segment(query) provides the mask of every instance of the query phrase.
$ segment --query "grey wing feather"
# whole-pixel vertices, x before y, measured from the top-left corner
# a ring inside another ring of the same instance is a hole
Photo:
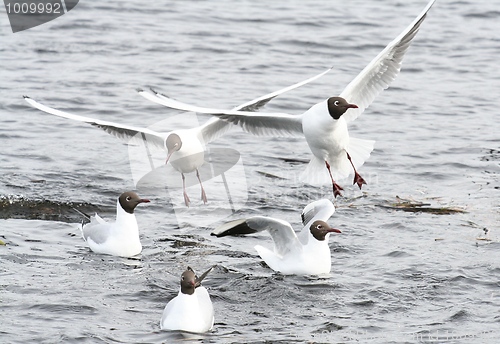
[[[224,120],[225,122],[209,121],[202,126],[201,131],[204,142],[209,143],[224,134],[230,127],[229,123],[240,125],[247,131],[256,135],[293,136],[301,136],[302,132],[302,128],[301,117],[284,114],[269,114],[255,118],[237,117],[233,118],[223,115],[228,111],[200,107],[191,105],[178,101],[152,89],[151,90],[154,94],[149,93],[139,88],[138,93],[145,98],[156,103],[175,109],[215,115]],[[235,107],[231,111],[242,111],[241,115],[245,115],[245,112],[258,110],[274,98],[286,92],[302,86],[319,78],[329,72],[333,68],[330,68],[325,71],[312,77],[292,85],[254,99]],[[215,114],[219,112],[223,112],[220,114]]]
[[[92,223],[84,226],[82,230],[82,233],[85,240],[88,241],[89,238],[94,242],[97,244],[101,244],[103,243],[108,239],[109,235],[109,230],[108,224],[92,224]]]
[[[234,110],[249,111],[256,111],[265,105],[274,98],[284,93],[294,89],[302,86],[319,78],[329,72],[334,67],[332,67],[319,74],[307,79],[287,87],[283,88],[279,90],[265,95],[254,99],[246,103],[240,105],[232,109]]]
[[[299,240],[304,245],[308,243],[309,239],[309,228],[313,222],[317,220],[328,221],[335,211],[335,207],[331,201],[327,199],[322,199],[317,201],[310,203],[305,207],[301,214],[302,223],[304,227],[298,235]]]
[[[232,126],[231,124],[227,122],[213,117],[205,123],[200,127],[201,138],[205,144],[209,143],[220,137],[228,131]]]
[[[357,118],[373,101],[378,94],[383,90],[388,88],[391,82],[396,78],[400,71],[402,65],[402,61],[413,39],[417,33],[429,10],[432,6],[435,0],[432,0],[414,21],[395,39],[384,48],[347,86],[340,95],[349,102],[357,105],[358,109],[351,109],[342,116],[349,122]]]
[[[225,121],[216,118],[212,118],[205,123],[199,127],[198,137],[204,144],[208,144],[221,136],[227,132],[231,128],[231,124]],[[171,108],[183,110],[190,105],[178,101],[171,98],[152,89],[150,90],[155,94],[152,94],[141,89],[137,89],[138,93],[145,98],[155,103],[166,106]],[[193,111],[191,110],[184,110],[187,111]]]
[[[114,136],[123,139],[132,139],[138,141],[146,140],[162,148],[164,148],[165,135],[156,132],[146,128],[142,128],[105,121],[72,114],[49,107],[34,100],[27,96],[24,96],[25,100],[33,107],[45,112],[53,115],[86,123],[99,128]]]
[[[334,67],[331,67],[325,71],[312,77],[292,85],[256,98],[233,108],[232,110],[249,111],[256,111],[265,105],[274,98],[284,93],[302,86],[319,78],[329,72]],[[150,90],[155,94],[148,93],[141,89],[137,89],[138,93],[145,98],[153,102],[175,109],[186,111],[191,111],[203,113],[208,109],[190,105],[179,101],[178,101],[152,89]]]
[[[313,220],[319,220],[326,221],[335,213],[335,208],[333,204],[330,200],[326,199],[323,199],[316,201],[309,204],[305,207],[301,214],[302,224],[305,226],[309,224]]]
[[[250,234],[260,232],[267,230],[271,236],[274,242],[276,252],[281,255],[286,255],[290,250],[294,250],[301,246],[301,245],[294,230],[288,222],[278,219],[260,216],[256,216],[250,218],[233,221],[222,226],[215,230],[212,235],[220,236],[231,235]]]
[[[299,137],[303,136],[302,121],[302,115],[293,115],[282,113],[259,113],[239,112],[236,111],[232,112],[218,112],[209,113],[230,123],[241,126],[243,130],[256,135],[276,136],[285,137],[291,136],[295,137]]]
[[[159,104],[176,109],[186,111],[213,115],[227,122],[241,126],[245,130],[253,134],[258,135],[287,136],[302,136],[302,115],[293,115],[282,113],[257,113],[234,110],[227,110],[201,107],[181,102],[156,92],[156,97],[148,92],[140,91],[139,93],[146,98],[151,100]],[[210,130],[213,136],[214,128],[207,127],[201,131],[207,131],[207,137],[211,137],[208,133]],[[210,125],[223,126],[220,123],[212,122]]]
[[[276,97],[286,92],[304,85],[320,77],[329,72],[332,68],[329,69],[315,76],[295,84],[279,90],[254,99],[250,101],[235,107],[231,110],[248,111],[252,112],[257,111],[264,106],[270,101]],[[201,129],[202,137],[205,143],[208,143],[216,139],[226,133],[230,129],[231,125],[228,121],[224,121],[213,119],[204,124]],[[157,92],[154,93],[160,98],[167,97]],[[295,131],[302,131],[301,123],[299,127],[293,130]]]

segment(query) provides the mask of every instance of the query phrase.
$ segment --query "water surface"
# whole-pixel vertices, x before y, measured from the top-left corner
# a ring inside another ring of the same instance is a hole
[[[498,138],[500,74],[498,67],[500,13],[492,1],[437,1],[404,60],[402,73],[349,128],[353,136],[377,141],[375,150],[360,172],[369,183],[361,192],[344,180],[345,194],[334,202],[338,210],[330,222],[344,233],[330,238],[333,262],[331,275],[302,277],[277,275],[263,265],[252,247],[258,243],[271,247],[271,238],[265,234],[241,238],[213,238],[209,231],[226,220],[258,214],[286,219],[299,229],[300,212],[308,202],[332,195],[329,187],[311,188],[295,181],[305,165],[281,158],[306,159],[311,155],[303,139],[255,138],[236,128],[209,146],[211,150],[232,149],[240,155],[237,183],[245,186],[233,195],[244,206],[233,215],[224,192],[209,191],[209,204],[202,206],[196,182],[188,189],[194,205],[183,209],[181,191],[160,186],[136,186],[130,164],[132,147],[96,128],[51,116],[30,108],[21,97],[25,94],[54,107],[81,115],[140,126],[173,125],[171,121],[204,123],[206,116],[190,117],[146,101],[134,89],[151,86],[185,102],[214,107],[231,107],[316,74],[333,65],[335,69],[318,81],[273,100],[265,109],[299,114],[322,99],[337,94],[390,41],[400,33],[425,6],[425,1],[376,1],[350,1],[348,5],[337,2],[202,2],[144,3],[128,1],[81,2],[70,13],[44,25],[13,35],[4,14],[0,26],[1,44],[0,159],[2,216],[0,238],[6,245],[0,247],[0,332],[3,342],[83,342],[156,343],[186,340],[210,342],[368,342],[391,343],[433,342],[460,343],[476,342],[493,343],[500,339],[498,309],[500,305],[499,204],[500,147]],[[144,249],[140,257],[128,259],[96,255],[88,250],[79,234],[80,217],[71,208],[112,218],[117,194],[133,188],[153,202],[136,210]],[[198,272],[218,264],[204,283],[211,293],[217,317],[214,332],[196,337],[159,331],[159,322],[164,305],[177,293],[179,276],[188,264]],[[410,212],[394,208],[405,200],[428,208],[461,210],[447,215],[431,212]]]

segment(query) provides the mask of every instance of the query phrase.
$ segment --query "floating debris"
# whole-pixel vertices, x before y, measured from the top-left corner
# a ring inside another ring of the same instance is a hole
[[[42,179],[30,179],[30,182],[33,183],[37,183],[39,184],[46,183],[46,180]]]
[[[426,203],[410,200],[401,199],[399,196],[396,196],[397,202],[387,204],[377,205],[383,208],[398,210],[409,212],[422,212],[434,214],[439,215],[447,215],[459,213],[466,213],[466,211],[462,209],[454,207],[432,207],[430,203]]]
[[[260,171],[257,171],[257,173],[262,175],[267,178],[274,179],[286,180],[285,179],[285,178],[269,173]]]
[[[481,241],[493,241],[492,239],[483,237],[479,237],[477,238],[476,239],[476,240]]]
[[[293,165],[294,164],[306,164],[311,160],[309,159],[296,158],[282,157],[274,157],[272,158],[277,159]]]

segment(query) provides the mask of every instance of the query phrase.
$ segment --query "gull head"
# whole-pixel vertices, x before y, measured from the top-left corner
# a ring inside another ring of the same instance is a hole
[[[340,97],[330,97],[327,102],[328,106],[328,110],[330,115],[333,119],[337,120],[350,108],[358,108],[358,106],[357,105],[348,103],[344,98]]]
[[[184,294],[190,295],[194,294],[196,285],[196,276],[193,270],[189,267],[187,267],[187,270],[182,273],[180,282],[181,288],[181,292]]]
[[[333,232],[337,233],[341,233],[341,231],[337,229],[333,228],[330,227],[326,222],[319,220],[313,222],[313,223],[310,227],[310,231],[314,238],[319,241],[324,241],[326,237],[327,234]]]
[[[168,156],[166,160],[167,164],[170,158],[173,153],[180,150],[182,146],[182,142],[181,139],[178,134],[172,133],[167,138],[165,142],[165,145],[167,149]]]
[[[130,192],[125,192],[121,194],[119,198],[119,202],[121,206],[127,213],[132,214],[134,213],[134,210],[138,204],[143,203],[147,203],[151,202],[147,199],[143,199],[138,196],[135,192],[129,191]]]

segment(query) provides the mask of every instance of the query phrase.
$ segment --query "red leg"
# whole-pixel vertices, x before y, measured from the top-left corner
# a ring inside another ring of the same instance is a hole
[[[367,184],[365,180],[359,175],[355,168],[351,158],[348,152],[346,150],[347,157],[351,164],[353,168],[354,172],[354,178],[353,185],[355,184],[359,185],[360,190],[363,184]]]
[[[341,192],[340,191],[344,189],[336,183],[333,178],[330,167],[329,163],[325,160],[325,164],[328,170],[329,174],[331,178],[333,190],[334,197],[341,196]]]
[[[196,169],[196,174],[200,184],[201,190],[201,197],[205,205],[207,203],[207,199],[205,191],[202,184],[201,178],[200,178],[198,169]]]
[[[185,205],[189,207],[190,201],[190,200],[187,194],[186,190],[185,181],[185,177],[183,173],[181,173],[183,184],[183,193],[184,197]]]

